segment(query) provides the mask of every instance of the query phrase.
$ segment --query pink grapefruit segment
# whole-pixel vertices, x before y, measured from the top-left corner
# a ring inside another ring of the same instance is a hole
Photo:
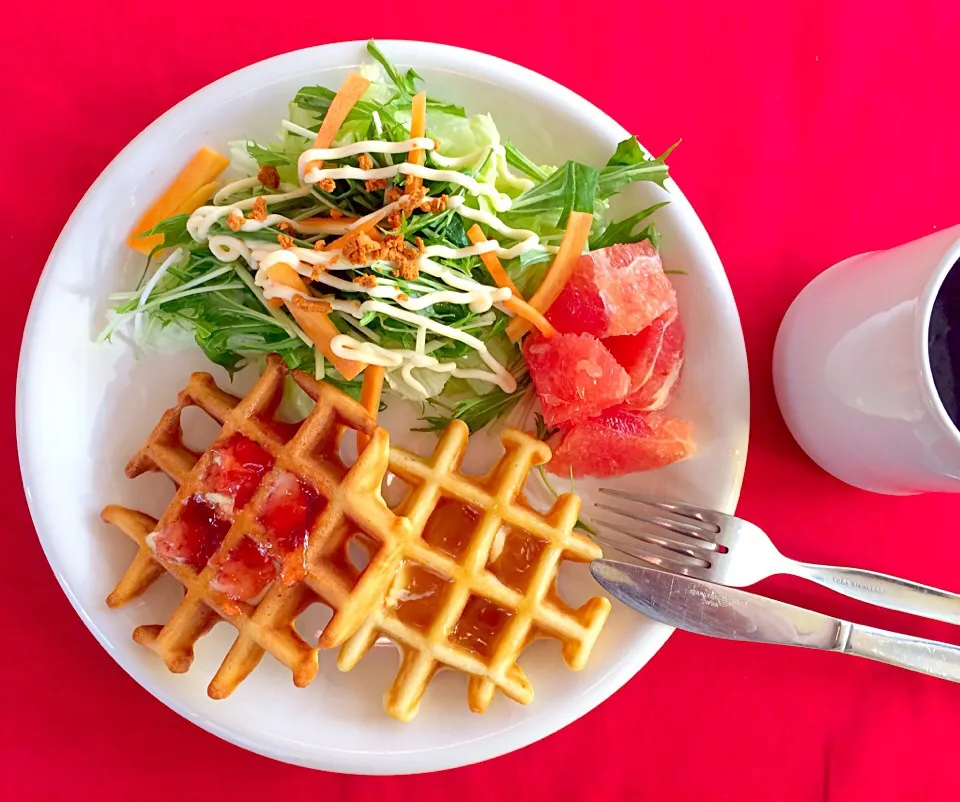
[[[565,287],[548,310],[547,317],[558,331],[566,333],[587,333],[599,338],[635,334],[677,306],[676,296],[668,277],[664,274],[659,254],[647,241],[639,243],[618,244],[582,255]]]
[[[637,334],[606,338],[603,342],[617,360],[627,371],[630,377],[630,391],[625,403],[636,410],[647,412],[661,410],[666,406],[678,384],[683,364],[684,330],[675,309],[663,315]]]
[[[548,425],[553,426],[587,417],[624,400],[629,392],[630,380],[626,371],[597,338],[588,334],[559,334],[548,340],[536,333],[530,333],[523,342],[523,352],[531,378],[543,408],[544,419]]]
[[[607,477],[660,468],[696,453],[692,435],[692,424],[675,419],[668,419],[658,413],[638,413],[622,405],[605,410],[601,414],[573,425],[561,432],[559,445],[554,444],[553,458],[547,465],[548,470],[557,475],[579,477],[588,476]]]

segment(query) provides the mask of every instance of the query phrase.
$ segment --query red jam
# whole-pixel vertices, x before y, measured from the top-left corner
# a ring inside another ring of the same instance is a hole
[[[274,554],[279,557],[295,551],[304,545],[309,529],[318,515],[327,503],[310,484],[287,471],[283,471],[274,479],[274,483],[259,513],[259,520],[266,530],[269,538],[269,544]]]
[[[249,536],[245,536],[228,553],[225,560],[216,565],[216,571],[212,584],[213,589],[233,599],[251,602],[257,598],[276,576],[277,566],[266,550]]]
[[[213,459],[206,471],[202,480],[203,486],[207,492],[225,495],[233,498],[235,510],[239,510],[250,501],[264,474],[272,467],[274,460],[270,453],[253,441],[240,434],[234,434],[225,441],[213,446]]]
[[[230,528],[231,521],[222,515],[221,508],[200,495],[194,494],[184,502],[177,518],[153,536],[153,547],[158,557],[174,562],[190,565],[195,569],[200,570],[217,550]]]

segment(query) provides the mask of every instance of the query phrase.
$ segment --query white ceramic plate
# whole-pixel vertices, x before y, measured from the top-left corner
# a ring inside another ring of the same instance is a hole
[[[185,675],[171,675],[154,655],[130,640],[135,625],[163,622],[179,596],[175,581],[163,581],[126,609],[110,612],[103,601],[135,552],[131,542],[99,521],[98,511],[112,501],[159,514],[170,495],[169,482],[159,475],[125,480],[123,466],[193,369],[210,369],[199,350],[150,354],[138,360],[128,344],[95,345],[92,337],[102,327],[106,293],[134,285],[140,268],[122,244],[127,231],[176,170],[202,143],[216,148],[244,136],[271,139],[298,87],[309,83],[337,87],[348,69],[367,59],[362,43],[344,43],[288,53],[231,74],[183,101],[146,129],[103,172],[72,215],[48,260],[35,295],[23,341],[17,391],[18,444],[27,498],[44,550],[61,585],[84,622],[117,662],[157,698],[201,727],[249,750],[303,766],[353,773],[409,773],[456,767],[512,751],[554,732],[595,707],[631,678],[661,646],[671,632],[616,604],[587,669],[571,673],[562,662],[556,642],[537,642],[520,659],[537,693],[532,704],[523,707],[499,695],[483,717],[467,711],[465,678],[446,671],[434,680],[414,723],[401,724],[384,715],[380,700],[398,664],[394,649],[377,649],[348,675],[336,671],[334,653],[322,653],[319,677],[308,689],[295,689],[285,668],[268,657],[228,701],[210,701],[204,690],[230,644],[232,628],[223,623],[198,644],[195,666]],[[721,263],[695,212],[674,184],[669,184],[671,204],[657,213],[666,267],[688,271],[675,279],[687,335],[685,375],[674,412],[694,421],[700,450],[695,458],[660,471],[621,478],[615,484],[733,511],[745,464],[748,429],[748,383],[744,346],[736,307]],[[543,163],[560,163],[570,158],[601,165],[628,132],[591,104],[541,75],[486,55],[433,44],[385,42],[384,52],[402,66],[416,66],[433,95],[465,104],[471,113],[492,111],[503,136]],[[575,603],[599,591],[582,565],[562,576],[562,589]],[[617,212],[633,211],[668,196],[653,185],[634,185],[618,202]],[[480,441],[471,457],[479,465],[490,459],[490,443]],[[589,506],[596,482],[582,481],[577,486]],[[393,438],[404,440],[406,426],[392,426]]]

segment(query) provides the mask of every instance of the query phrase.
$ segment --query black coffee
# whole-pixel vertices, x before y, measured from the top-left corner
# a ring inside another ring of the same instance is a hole
[[[928,336],[928,348],[933,377],[938,394],[947,412],[955,425],[960,427],[960,405],[957,394],[960,377],[960,262],[947,275],[934,302]]]

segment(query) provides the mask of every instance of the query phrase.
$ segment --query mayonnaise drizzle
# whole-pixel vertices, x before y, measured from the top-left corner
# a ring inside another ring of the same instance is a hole
[[[194,241],[201,242],[208,238],[210,229],[218,220],[226,217],[234,210],[242,212],[252,209],[258,197],[262,197],[267,205],[305,197],[310,194],[309,187],[302,187],[292,191],[274,194],[251,197],[225,206],[201,206],[188,218],[187,229]]]
[[[313,148],[306,150],[299,158],[298,163],[302,175],[305,164],[314,161],[336,160],[368,153],[404,154],[414,150],[433,150],[435,146],[434,140],[424,137],[419,137],[397,142],[380,140],[364,140],[342,146],[327,148]]]
[[[478,182],[475,178],[454,170],[436,169],[405,161],[391,166],[366,170],[350,166],[338,166],[330,168],[322,168],[308,167],[313,162],[334,158],[323,155],[331,150],[337,151],[342,149],[310,149],[301,154],[298,163],[298,168],[303,184],[316,184],[326,179],[345,179],[366,180],[391,179],[399,175],[415,176],[425,180],[452,183],[465,187],[472,195],[488,197],[496,212],[508,211],[512,203],[509,196],[500,192],[491,184]],[[383,144],[404,145],[417,140],[407,140],[402,143],[381,143]],[[354,144],[371,145],[378,141],[371,140]],[[399,150],[395,152],[406,152],[414,148],[408,146],[407,151]]]

